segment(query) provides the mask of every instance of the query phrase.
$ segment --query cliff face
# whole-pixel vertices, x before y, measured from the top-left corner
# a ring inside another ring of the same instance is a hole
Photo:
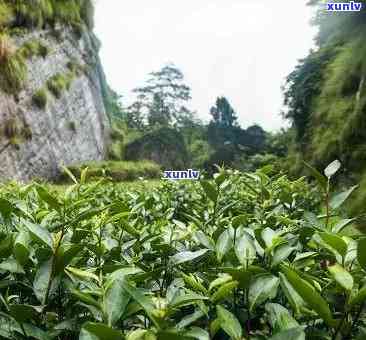
[[[58,32],[46,30],[33,30],[13,38],[15,47],[19,49],[27,43],[36,41],[47,53],[27,57],[25,63],[27,67],[27,79],[22,90],[15,95],[0,91],[0,127],[2,132],[0,138],[0,180],[8,179],[27,180],[35,177],[40,178],[54,178],[59,172],[61,164],[67,165],[76,162],[103,159],[106,152],[106,133],[108,129],[108,122],[103,102],[99,60],[95,51],[95,46],[92,35],[84,32],[81,37],[76,37],[72,30],[62,28]]]

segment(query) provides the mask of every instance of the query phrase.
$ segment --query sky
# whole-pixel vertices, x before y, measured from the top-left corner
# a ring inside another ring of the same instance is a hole
[[[190,106],[204,122],[210,120],[209,111],[218,96],[226,96],[236,111],[241,125],[247,127],[256,123],[268,130],[275,131],[286,125],[280,115],[283,99],[281,88],[287,75],[294,69],[298,60],[304,57],[313,46],[313,39],[317,31],[309,24],[313,13],[305,4],[305,0],[150,0],[98,0],[96,6],[96,33],[103,44],[100,54],[109,85],[118,93],[122,95],[124,106],[132,103],[134,99],[132,89],[143,85],[150,72],[158,70],[167,63],[173,63],[184,73],[186,83],[192,88],[192,99]]]

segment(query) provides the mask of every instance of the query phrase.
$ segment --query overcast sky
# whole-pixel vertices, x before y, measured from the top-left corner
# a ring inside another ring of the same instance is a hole
[[[108,81],[112,88],[124,96],[124,103],[128,104],[133,100],[132,89],[142,85],[149,72],[157,70],[170,61],[174,63],[185,73],[186,82],[192,89],[192,100],[191,107],[197,111],[200,117],[205,120],[209,119],[208,113],[217,96],[227,96],[237,113],[242,126],[246,127],[254,123],[258,123],[268,130],[275,130],[285,125],[280,116],[282,104],[281,86],[285,78],[294,68],[298,59],[304,57],[313,45],[314,28],[310,26],[311,10],[305,6],[306,0],[159,0],[107,0],[97,2],[96,32],[102,43],[101,57]]]

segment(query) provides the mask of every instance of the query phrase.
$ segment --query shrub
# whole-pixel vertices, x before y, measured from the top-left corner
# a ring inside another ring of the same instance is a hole
[[[60,98],[62,95],[62,93],[70,87],[70,77],[69,79],[66,75],[59,73],[56,74],[47,81],[47,86],[50,91],[56,98]]]
[[[41,109],[45,109],[47,106],[48,101],[49,99],[48,92],[46,88],[41,88],[34,93],[33,97],[33,101],[37,107]]]
[[[84,168],[88,168],[88,178],[94,180],[100,178],[107,177],[116,182],[136,180],[141,177],[146,178],[160,178],[160,167],[155,163],[148,161],[131,162],[125,161],[108,161],[104,162],[88,162],[68,167],[71,172],[77,177],[79,178]],[[65,175],[64,173],[61,179],[67,179],[66,173]]]
[[[49,47],[45,45],[40,41],[36,39],[34,39],[22,44],[24,45],[20,48],[19,53],[21,53],[24,58],[30,58],[34,56],[40,56],[44,58],[49,54]]]
[[[10,94],[15,94],[22,90],[26,81],[27,77],[27,67],[23,56],[21,53],[17,53],[15,46],[12,41],[8,34],[4,33],[0,33],[0,86],[3,91]]]

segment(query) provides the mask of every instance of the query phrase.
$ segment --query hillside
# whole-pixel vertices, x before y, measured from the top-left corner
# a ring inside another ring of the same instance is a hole
[[[99,61],[98,53],[99,43],[93,33],[93,3],[88,0],[78,0],[58,1],[54,0],[26,1],[0,1],[0,124],[1,128],[0,145],[0,178],[26,180],[36,177],[53,178],[58,175],[60,164],[68,164],[81,161],[104,159],[106,147],[106,133],[108,125],[102,95],[104,76]]]
[[[318,167],[323,167],[332,160],[337,159],[341,160],[345,167],[342,181],[351,182],[366,181],[365,125],[366,119],[366,63],[365,54],[366,50],[365,39],[366,27],[365,12],[349,13],[327,13],[320,10],[315,21],[319,28],[319,33],[317,39],[317,48],[310,53],[308,57],[303,60],[289,77],[285,94],[289,110],[286,115],[292,120],[296,135],[295,146],[292,151],[291,158],[292,170],[297,173],[303,168],[302,158]],[[323,1],[312,1],[313,5],[324,5]],[[359,200],[363,201],[363,197],[359,196]]]

